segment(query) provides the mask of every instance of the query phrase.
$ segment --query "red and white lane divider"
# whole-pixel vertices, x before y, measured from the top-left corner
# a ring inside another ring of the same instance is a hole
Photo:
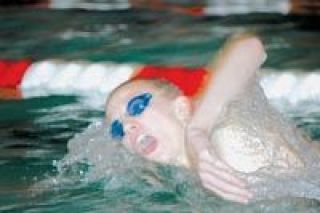
[[[159,11],[166,10],[190,15],[203,16],[215,16],[219,15],[242,14],[246,14],[254,12],[273,13],[277,13],[288,14],[292,6],[290,0],[275,0],[261,1],[239,0],[220,1],[216,0],[202,1],[199,2],[195,1],[188,6],[180,3],[174,3],[174,1],[164,1],[160,0],[139,1],[113,0],[111,3],[106,1],[98,3],[99,2],[93,2],[89,0],[71,0],[67,1],[63,0],[49,0],[47,6],[47,7],[55,9],[67,9],[74,8],[90,10],[116,10],[129,9],[133,7],[138,8],[150,9]]]
[[[137,71],[145,67],[144,65],[124,63],[120,64],[109,62],[101,62],[95,63],[84,61],[47,60],[35,62],[25,59],[23,60],[0,60],[0,98],[26,98],[40,96],[45,96],[57,94],[62,95],[71,95],[105,97],[115,88],[135,75]],[[311,100],[320,101],[320,70],[314,70],[311,72],[300,72],[297,70],[289,70],[281,72],[274,72],[274,70],[262,70],[263,75],[260,82],[269,99],[284,100],[294,104],[302,101]]]
[[[103,1],[79,0],[40,0],[36,1],[27,1],[22,4],[35,7],[41,7],[55,9],[78,9],[102,11],[119,10],[126,10],[132,8],[140,8],[161,11],[170,11],[182,14],[198,16],[221,16],[233,14],[244,14],[261,12],[264,13],[275,13],[288,14],[292,10],[300,10],[305,13],[309,10],[315,12],[317,7],[315,3],[308,1],[303,4],[298,4],[293,1],[287,0],[249,1],[251,0],[236,0],[220,1],[216,0],[198,1],[189,2],[189,4],[184,4],[181,2],[158,0],[138,1],[121,0]],[[15,4],[14,2],[10,4]]]
[[[138,67],[141,67],[136,64],[118,64],[110,62],[98,63],[91,63],[84,61],[71,61],[69,62],[61,60],[45,60],[32,63],[30,60],[19,60],[15,61],[9,60],[0,60],[0,88],[14,88],[20,90],[23,98],[38,96],[43,96],[53,94],[63,94],[82,95],[96,93],[107,94],[116,87],[130,78]]]

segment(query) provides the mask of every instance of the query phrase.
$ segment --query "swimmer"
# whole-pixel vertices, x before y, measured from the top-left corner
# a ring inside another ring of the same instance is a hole
[[[110,95],[106,104],[106,121],[109,125],[109,131],[112,138],[121,141],[127,149],[147,159],[162,163],[186,167],[195,170],[199,176],[204,187],[226,199],[246,204],[254,195],[248,188],[248,182],[240,177],[239,173],[249,175],[269,167],[272,174],[275,167],[277,171],[292,171],[304,167],[309,158],[318,157],[318,153],[311,151],[306,158],[301,153],[301,149],[310,151],[310,147],[292,125],[287,125],[286,121],[270,106],[256,80],[256,73],[267,57],[262,43],[257,37],[246,35],[234,36],[218,54],[214,61],[208,64],[205,69],[187,73],[185,75],[194,75],[181,81],[167,77],[163,73],[156,79],[155,71],[141,71],[131,80],[119,86]],[[287,135],[296,135],[293,139]],[[179,76],[176,72],[173,76]]]

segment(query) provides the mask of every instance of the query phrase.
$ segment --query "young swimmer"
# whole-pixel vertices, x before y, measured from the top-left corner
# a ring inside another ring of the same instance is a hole
[[[106,119],[110,126],[110,133],[113,138],[121,140],[128,149],[149,160],[193,168],[197,171],[204,187],[229,200],[246,203],[251,199],[252,193],[247,188],[247,183],[238,177],[238,173],[249,174],[265,169],[270,169],[270,173],[277,171],[294,171],[304,167],[306,163],[319,159],[319,152],[311,150],[311,145],[290,125],[284,121],[281,117],[268,103],[256,81],[256,72],[267,57],[262,43],[258,38],[251,36],[239,36],[233,38],[219,53],[214,62],[205,67],[208,72],[200,69],[186,74],[188,83],[177,80],[171,79],[170,75],[160,74],[160,80],[154,80],[156,70],[147,71],[143,70],[138,73],[134,79],[121,85],[110,95],[106,105]],[[302,155],[305,150],[309,153],[307,157]],[[294,135],[293,139],[288,137],[288,135]],[[172,76],[177,77],[177,73]]]

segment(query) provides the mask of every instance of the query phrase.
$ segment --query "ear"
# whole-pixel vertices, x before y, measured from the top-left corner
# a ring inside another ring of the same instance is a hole
[[[179,120],[184,123],[188,122],[191,118],[192,110],[192,105],[191,101],[188,97],[184,96],[179,96],[176,98],[175,99],[173,103],[175,117],[176,116],[178,119]]]

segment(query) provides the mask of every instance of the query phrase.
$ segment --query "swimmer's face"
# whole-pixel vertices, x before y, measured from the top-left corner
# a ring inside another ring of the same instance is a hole
[[[124,86],[117,90],[110,99],[106,111],[106,117],[109,124],[110,134],[114,139],[119,140],[131,151],[151,160],[163,163],[180,165],[182,164],[187,165],[184,144],[184,135],[185,127],[190,117],[188,101],[186,98],[180,97],[170,99],[163,95],[154,86],[138,81]]]

